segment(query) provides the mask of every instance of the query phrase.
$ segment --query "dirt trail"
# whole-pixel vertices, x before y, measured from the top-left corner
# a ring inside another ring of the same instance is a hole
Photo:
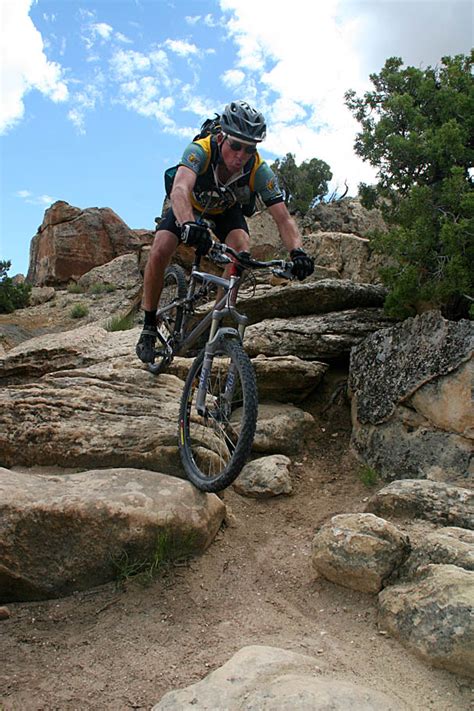
[[[293,467],[295,495],[263,501],[242,498],[230,489],[222,495],[229,508],[229,521],[205,555],[183,566],[175,566],[148,587],[130,581],[121,592],[112,584],[56,601],[10,605],[11,618],[1,623],[0,710],[43,711],[149,709],[169,690],[195,682],[229,659],[241,647],[251,644],[273,645],[315,656],[322,673],[373,687],[397,697],[413,710],[459,711],[470,708],[472,688],[468,680],[429,667],[377,629],[376,597],[340,588],[315,577],[311,567],[311,542],[316,528],[333,514],[363,510],[370,492],[358,478],[359,465],[349,452],[350,423],[347,409],[337,408],[319,420],[313,437]]]

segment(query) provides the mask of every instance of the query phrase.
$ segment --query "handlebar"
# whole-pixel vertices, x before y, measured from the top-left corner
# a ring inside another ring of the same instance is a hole
[[[221,264],[226,263],[236,262],[242,267],[246,269],[257,269],[270,268],[275,275],[287,279],[293,279],[295,278],[292,272],[293,262],[284,260],[272,260],[264,261],[253,259],[250,253],[245,251],[239,252],[228,246],[219,242],[214,241],[208,255],[214,261]]]

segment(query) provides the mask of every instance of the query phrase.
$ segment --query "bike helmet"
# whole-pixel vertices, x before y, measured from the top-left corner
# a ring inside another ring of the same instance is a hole
[[[263,141],[266,135],[266,127],[265,120],[262,114],[250,106],[247,102],[239,100],[232,102],[226,106],[221,116],[221,128],[224,133],[246,141],[255,142],[259,142]]]

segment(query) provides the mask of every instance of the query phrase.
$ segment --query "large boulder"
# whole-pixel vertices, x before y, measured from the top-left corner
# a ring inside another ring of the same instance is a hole
[[[312,566],[319,574],[334,583],[356,590],[375,593],[380,591],[388,577],[401,565],[408,555],[409,545],[407,537],[392,524],[372,514],[343,514],[335,516],[320,528],[313,539],[312,554]]]
[[[366,506],[366,510],[376,514],[385,516],[411,519],[415,518],[427,520],[433,523],[445,526],[453,526],[470,529],[474,529],[474,491],[464,488],[439,482],[418,480],[393,481],[372,496]]]
[[[177,452],[177,428],[179,404],[183,383],[173,375],[162,375],[159,379],[147,372],[134,353],[137,330],[110,333],[97,326],[34,339],[10,351],[4,359],[4,370],[10,384],[0,391],[0,462],[3,466],[43,464],[52,465],[60,462],[66,466],[130,466],[183,475]]]
[[[102,265],[95,267],[81,276],[78,280],[78,284],[82,287],[87,290],[99,285],[108,290],[137,288],[142,286],[142,276],[138,267],[138,258],[135,252],[121,255]]]
[[[0,601],[35,600],[61,596],[107,582],[118,577],[120,565],[127,565],[129,570],[145,570],[154,563],[163,562],[156,556],[183,556],[201,552],[210,544],[222,522],[225,511],[224,505],[217,496],[200,493],[189,483],[154,472],[128,468],[97,470],[59,476],[34,475],[0,468]]]
[[[30,251],[30,262],[27,279],[34,285],[58,285],[66,283],[71,279],[76,279],[94,267],[108,262],[120,255],[131,251],[140,244],[140,239],[111,208],[89,208],[82,210],[63,201],[58,201],[45,211],[43,222],[31,242]]]
[[[428,565],[414,581],[386,588],[379,595],[379,625],[424,659],[433,665],[463,675],[474,677],[474,618],[472,613],[474,597],[474,573],[452,565]]]
[[[352,347],[372,333],[387,326],[391,322],[379,308],[360,308],[320,315],[296,316],[290,319],[278,318],[264,320],[248,327],[246,333],[248,353],[252,356],[263,354],[270,357],[296,355],[300,358],[310,360],[333,359],[349,354]]]
[[[433,311],[372,334],[351,351],[349,386],[352,398],[353,446],[361,457],[378,471],[383,479],[408,478],[429,478],[435,480],[462,480],[470,476],[471,459],[474,436],[474,415],[471,394],[474,383],[474,324],[466,320],[455,323],[446,320],[437,312]]]
[[[359,199],[348,197],[343,199],[331,202],[318,204],[307,212],[300,222],[301,229],[306,234],[313,232],[334,232],[355,234],[363,237],[368,236],[375,230],[380,231],[386,231],[387,227],[379,209],[368,210],[363,207]]]
[[[243,709],[263,711],[323,711],[381,711],[404,711],[405,705],[398,699],[394,699],[373,688],[322,676],[315,658],[282,649],[262,646],[250,646],[240,650],[226,663],[199,682],[182,689],[167,693],[151,711],[181,711],[187,707],[202,711],[243,711]]]

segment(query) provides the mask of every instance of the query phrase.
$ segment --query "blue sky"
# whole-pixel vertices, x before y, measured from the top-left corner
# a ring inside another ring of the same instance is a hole
[[[343,94],[350,87],[361,93],[368,88],[368,73],[379,71],[388,56],[401,56],[406,64],[424,67],[436,64],[443,55],[468,52],[473,44],[473,4],[468,0],[294,0],[290,3],[256,0],[0,0],[1,65],[0,150],[1,165],[0,221],[0,259],[12,260],[11,275],[28,270],[29,245],[49,205],[59,198],[79,207],[111,207],[133,228],[152,228],[164,200],[163,170],[178,161],[183,149],[202,121],[234,98],[244,98],[265,113],[269,129],[262,153],[269,161],[293,151],[298,162],[317,156],[329,163],[334,175],[332,189],[342,188],[346,180],[353,195],[359,182],[373,180],[374,172],[354,155],[352,148],[357,127],[344,105]]]

